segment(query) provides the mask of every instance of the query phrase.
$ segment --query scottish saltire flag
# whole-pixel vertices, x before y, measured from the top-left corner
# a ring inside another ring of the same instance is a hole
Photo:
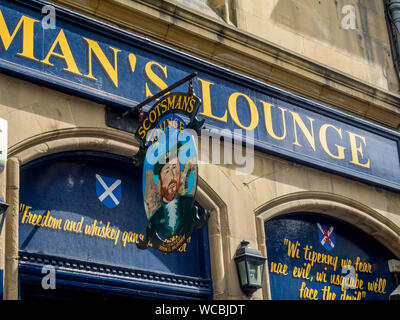
[[[321,245],[328,251],[333,249],[335,245],[334,227],[332,226],[320,225],[322,224],[317,223],[318,231],[318,235]]]
[[[121,180],[96,174],[96,193],[100,202],[108,208],[112,209],[119,205],[122,197],[122,191]]]

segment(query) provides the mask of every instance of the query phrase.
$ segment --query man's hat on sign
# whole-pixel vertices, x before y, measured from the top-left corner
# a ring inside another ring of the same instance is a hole
[[[160,172],[164,165],[170,161],[172,159],[173,159],[178,156],[180,149],[184,146],[184,142],[178,141],[177,144],[173,145],[168,151],[163,154],[159,156],[157,161],[153,168],[153,173],[158,176]]]

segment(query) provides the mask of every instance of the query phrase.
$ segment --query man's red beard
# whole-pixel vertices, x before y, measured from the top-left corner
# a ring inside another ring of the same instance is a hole
[[[180,186],[180,182],[174,179],[172,180],[171,180],[167,187],[162,186],[161,189],[161,193],[163,197],[164,198],[169,202],[176,198],[177,195],[179,191]]]

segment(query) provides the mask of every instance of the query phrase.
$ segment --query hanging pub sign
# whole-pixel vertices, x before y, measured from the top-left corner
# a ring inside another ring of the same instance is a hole
[[[200,99],[190,93],[170,93],[161,98],[143,117],[135,135],[140,144],[140,149],[134,157],[136,165],[143,165],[143,176],[142,183],[144,206],[148,221],[145,238],[138,241],[137,245],[138,249],[145,249],[150,246],[165,253],[174,252],[187,242],[193,229],[204,227],[209,217],[209,212],[200,213],[194,203],[198,177],[197,151],[193,135],[197,134],[204,122],[196,119],[197,112],[201,103]]]

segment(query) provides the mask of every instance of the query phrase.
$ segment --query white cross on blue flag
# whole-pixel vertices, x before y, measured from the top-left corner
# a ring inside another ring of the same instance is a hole
[[[96,193],[101,203],[110,209],[114,208],[119,205],[122,197],[122,191],[121,180],[119,179],[103,176],[96,174]]]

